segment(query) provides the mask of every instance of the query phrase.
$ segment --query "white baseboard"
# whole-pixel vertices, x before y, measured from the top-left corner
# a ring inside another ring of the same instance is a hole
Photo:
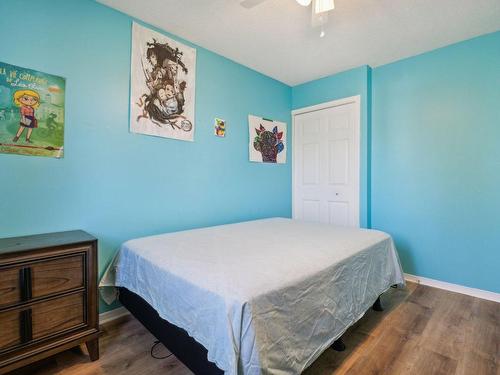
[[[127,315],[131,313],[124,307],[120,307],[109,311],[99,314],[99,323],[102,324],[108,323],[112,321]]]
[[[450,291],[467,295],[496,302],[500,303],[500,293],[497,293],[479,289],[473,288],[432,279],[413,275],[404,273],[404,275],[406,280],[412,282],[433,287]]]

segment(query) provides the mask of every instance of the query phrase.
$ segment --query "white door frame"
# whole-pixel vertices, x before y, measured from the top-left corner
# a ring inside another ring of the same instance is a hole
[[[361,95],[357,95],[314,105],[297,109],[291,111],[292,119],[292,143],[293,147],[292,154],[292,217],[296,218],[295,204],[296,176],[295,154],[296,150],[296,129],[295,116],[302,114],[339,106],[350,104],[354,104],[355,108],[355,122],[354,126],[355,134],[355,144],[357,147],[357,155],[355,169],[357,169],[358,179],[357,194],[354,195],[358,198],[354,204],[357,208],[356,213],[357,216],[356,221],[359,227],[361,225],[360,216],[361,173]]]

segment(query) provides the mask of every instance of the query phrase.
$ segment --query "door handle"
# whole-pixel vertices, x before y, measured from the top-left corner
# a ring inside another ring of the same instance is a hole
[[[31,309],[27,309],[22,311],[21,312],[21,321],[20,330],[21,342],[24,343],[31,341],[33,337],[32,336],[32,313]]]
[[[31,268],[29,267],[25,267],[21,269],[20,270],[20,277],[21,297],[22,301],[26,301],[32,298],[32,287],[31,272]]]

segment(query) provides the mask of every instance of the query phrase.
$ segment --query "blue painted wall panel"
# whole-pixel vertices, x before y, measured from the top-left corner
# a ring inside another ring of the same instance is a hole
[[[500,84],[500,32],[497,32],[373,69],[373,126],[372,177],[372,227],[391,233],[394,237],[406,272],[435,279],[496,292],[500,292]]]
[[[65,153],[61,160],[47,158],[0,154],[0,237],[82,228],[100,239],[100,267],[101,273],[122,241],[132,238],[158,233],[266,217],[291,215],[291,154],[288,148],[288,163],[281,165],[256,164],[248,161],[248,113],[290,123],[291,91],[290,87],[202,48],[197,48],[196,117],[195,143],[133,134],[128,129],[131,28],[132,18],[92,1],[80,0],[56,0],[24,1],[9,0],[0,2],[0,36],[0,61],[62,76],[67,79],[66,104]],[[227,136],[223,139],[213,136],[214,116],[227,120]]]
[[[290,110],[360,94],[362,105],[362,225],[387,231],[394,236],[406,272],[472,287],[500,292],[500,222],[498,218],[500,173],[500,32],[487,35],[373,69],[364,66],[292,88],[197,46],[196,134],[194,143],[137,135],[128,132],[131,18],[94,2],[85,0],[55,0],[25,1],[5,0],[0,3],[0,14],[7,15],[0,24],[0,60],[62,76],[67,78],[65,156],[63,160],[0,154],[0,237],[81,228],[100,238],[100,267],[102,271],[121,242],[132,237],[271,216],[291,216],[291,136],[285,165],[263,165],[248,162],[248,138],[247,117],[249,113],[287,122],[290,129]],[[228,121],[227,139],[212,136],[213,117],[222,117]]]

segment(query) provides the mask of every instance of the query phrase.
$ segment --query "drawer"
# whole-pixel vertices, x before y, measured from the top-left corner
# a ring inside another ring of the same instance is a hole
[[[24,264],[23,265],[0,269],[0,308],[13,305],[17,303],[30,300],[32,298],[38,298],[61,292],[67,291],[84,286],[84,253],[37,262]]]
[[[65,291],[84,286],[84,254],[80,254],[36,263],[31,266],[32,292],[32,298],[41,297],[56,293]]]
[[[18,266],[14,268],[11,268],[0,270],[0,307],[17,303],[22,300],[21,291],[21,285],[20,274],[21,270]]]
[[[55,299],[46,301],[33,305],[31,314],[32,324],[32,336],[34,341],[49,336],[56,334],[69,329],[84,325],[85,321],[84,313],[85,309],[84,305],[85,301],[83,292]]]
[[[62,297],[40,302],[32,305],[28,307],[0,312],[0,353],[13,347],[50,337],[71,329],[85,327],[85,302],[84,293],[80,292]]]
[[[22,342],[21,335],[21,318],[22,312],[18,310],[13,311],[3,312],[0,313],[0,352],[10,348],[19,344]]]

